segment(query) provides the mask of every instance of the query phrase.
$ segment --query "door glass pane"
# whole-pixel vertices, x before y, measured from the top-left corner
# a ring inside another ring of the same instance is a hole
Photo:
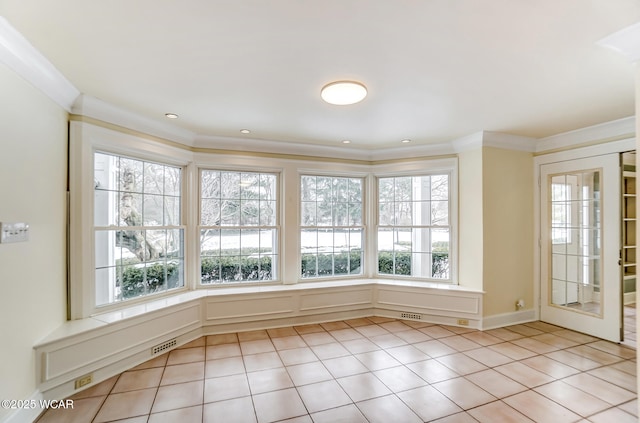
[[[548,297],[551,305],[592,314],[601,315],[601,289],[600,257],[601,229],[600,222],[601,170],[591,170],[550,176],[548,181],[550,197],[549,218],[549,229],[552,255]]]

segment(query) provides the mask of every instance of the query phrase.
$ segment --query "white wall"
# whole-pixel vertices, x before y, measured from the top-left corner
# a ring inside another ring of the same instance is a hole
[[[0,358],[0,399],[26,399],[36,392],[36,361],[33,345],[66,320],[66,244],[65,239],[67,136],[67,112],[3,65],[0,66],[0,222],[27,222],[30,226],[30,240],[24,243],[0,244]],[[12,410],[0,409],[0,422],[10,414]]]

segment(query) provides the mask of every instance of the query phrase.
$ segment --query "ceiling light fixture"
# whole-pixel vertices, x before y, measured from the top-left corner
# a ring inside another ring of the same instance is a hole
[[[357,103],[363,100],[367,94],[367,88],[362,83],[354,81],[335,81],[337,82],[332,82],[324,86],[321,91],[321,96],[324,101],[330,104],[337,105],[348,105]]]
[[[409,143],[412,141],[409,139],[404,139],[400,142],[407,144],[405,143]]]
[[[343,140],[342,143],[345,144],[349,144],[352,142],[349,140]]]
[[[177,114],[173,113],[165,113],[165,117],[169,118],[170,119],[177,119],[179,116]]]
[[[239,131],[243,134],[247,134],[251,133],[251,131],[247,129],[242,129]]]

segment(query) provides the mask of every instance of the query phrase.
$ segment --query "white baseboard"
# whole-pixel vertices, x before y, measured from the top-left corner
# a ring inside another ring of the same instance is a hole
[[[18,423],[31,422],[35,421],[44,410],[40,406],[40,401],[44,399],[42,394],[38,389],[34,393],[22,402],[24,404],[29,404],[29,407],[16,408],[13,412],[0,421],[2,423]],[[31,405],[36,405],[35,407],[31,407]]]
[[[482,330],[487,330],[518,324],[530,322],[537,320],[536,312],[533,308],[528,310],[519,311],[501,314],[485,317],[482,320]]]

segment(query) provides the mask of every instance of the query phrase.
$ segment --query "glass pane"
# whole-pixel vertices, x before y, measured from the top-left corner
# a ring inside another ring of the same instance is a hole
[[[236,200],[240,198],[240,173],[232,172],[221,172],[221,198],[225,199],[229,199]]]
[[[334,202],[345,203],[349,201],[349,180],[345,178],[335,178],[334,190],[333,195],[334,193]]]
[[[449,196],[448,175],[432,175],[430,179],[431,179],[431,200],[448,200]]]
[[[412,183],[413,177],[400,177],[395,179],[394,188],[394,201],[398,202],[403,201],[411,201],[412,197]]]
[[[277,252],[277,230],[273,229],[259,231],[259,249],[261,254],[273,254]]]
[[[352,203],[362,203],[362,191],[363,179],[350,178],[349,181],[349,194],[348,201]]]
[[[394,203],[379,203],[379,207],[378,218],[379,224],[385,226],[394,224]]]
[[[276,201],[268,201],[264,200],[260,202],[260,226],[276,226]]]
[[[301,261],[301,274],[302,278],[317,277],[317,254],[302,254]]]
[[[602,314],[600,299],[602,295],[600,283],[600,206],[598,200],[600,196],[600,171],[594,170],[552,176],[549,180],[549,189],[551,204],[549,215],[551,251],[551,282],[549,286],[551,304],[571,310],[597,314]]]
[[[260,200],[275,200],[276,196],[276,175],[260,174]]]
[[[396,202],[395,205],[394,220],[394,224],[400,226],[411,226],[413,221],[412,216],[412,210],[413,202]]]
[[[301,192],[303,201],[316,201],[316,180],[315,176],[301,176]]]
[[[394,178],[380,178],[378,181],[378,196],[379,202],[392,202],[394,198]]]
[[[201,225],[206,226],[218,226],[221,224],[220,211],[220,201],[215,199],[202,199],[201,202],[201,214],[200,212]]]
[[[238,255],[240,252],[241,243],[240,232],[239,230],[222,230],[221,233],[221,248],[220,246],[221,255],[225,256],[226,255]]]
[[[430,278],[432,275],[432,271],[431,254],[425,253],[419,253],[415,252],[410,254],[411,260],[410,271],[404,274],[409,274],[412,276],[423,278]],[[398,262],[396,267],[398,270]]]
[[[327,201],[317,202],[316,216],[317,220],[316,224],[319,226],[331,226],[333,221],[332,218],[332,210],[331,203],[328,199]]]
[[[179,168],[170,167],[166,166],[164,170],[164,194],[170,196],[179,196],[181,192],[181,173]]]
[[[221,194],[220,191],[220,172],[215,171],[203,170],[201,173],[201,178],[200,182],[201,186],[201,198],[219,198]]]
[[[345,253],[349,251],[350,243],[350,231],[347,229],[335,229],[333,233],[333,248],[334,252],[343,252]]]
[[[256,226],[260,224],[260,217],[259,213],[260,211],[259,206],[259,202],[256,200],[243,200],[241,203],[241,220],[240,224],[244,226]]]
[[[331,228],[326,229],[320,228],[317,232],[318,252],[333,252],[333,234],[334,230]]]
[[[449,212],[448,208],[450,203],[447,201],[431,201],[431,224],[436,225],[449,225],[449,218],[448,220]]]
[[[242,173],[240,183],[240,198],[245,199],[259,199],[260,195],[259,174],[255,173]]]
[[[223,200],[221,203],[221,226],[240,226],[240,209],[241,211],[240,200]]]
[[[333,208],[333,220],[334,218],[333,225],[336,226],[346,226],[349,224],[348,205],[347,203],[336,203]]]
[[[317,258],[318,262],[318,277],[325,276],[331,276],[333,273],[333,254],[318,254]]]
[[[141,161],[120,157],[119,160],[118,176],[119,182],[119,190],[124,192],[143,193],[143,162]]]
[[[302,253],[309,252],[316,252],[318,245],[318,231],[314,229],[305,229],[301,231],[301,245]]]
[[[144,162],[144,192],[146,194],[163,194],[164,186],[164,166],[153,163]]]
[[[221,241],[220,234],[220,230],[202,229],[200,235],[201,255],[205,256],[218,255],[220,254],[220,247]]]
[[[257,256],[260,251],[260,231],[256,230],[241,230],[241,247],[240,254],[244,256],[255,255]]]
[[[180,198],[174,197],[164,197],[165,204],[164,205],[164,226],[179,226],[181,221],[180,216]]]
[[[103,227],[106,226],[117,225],[119,221],[119,204],[118,193],[113,191],[99,190],[94,190],[94,222],[95,226]]]
[[[302,202],[301,221],[302,226],[314,226],[317,224],[316,217],[316,202]]]
[[[353,226],[358,226],[362,225],[362,207],[361,203],[351,203],[347,205],[349,209],[348,213],[349,215],[349,219],[346,225]]]
[[[144,195],[143,218],[143,226],[159,226],[163,224],[164,216],[164,197],[160,195],[154,195],[148,194]]]
[[[201,260],[201,283],[206,284],[211,283],[215,283],[220,281],[221,269],[220,270],[221,262],[221,257],[203,257]]]

